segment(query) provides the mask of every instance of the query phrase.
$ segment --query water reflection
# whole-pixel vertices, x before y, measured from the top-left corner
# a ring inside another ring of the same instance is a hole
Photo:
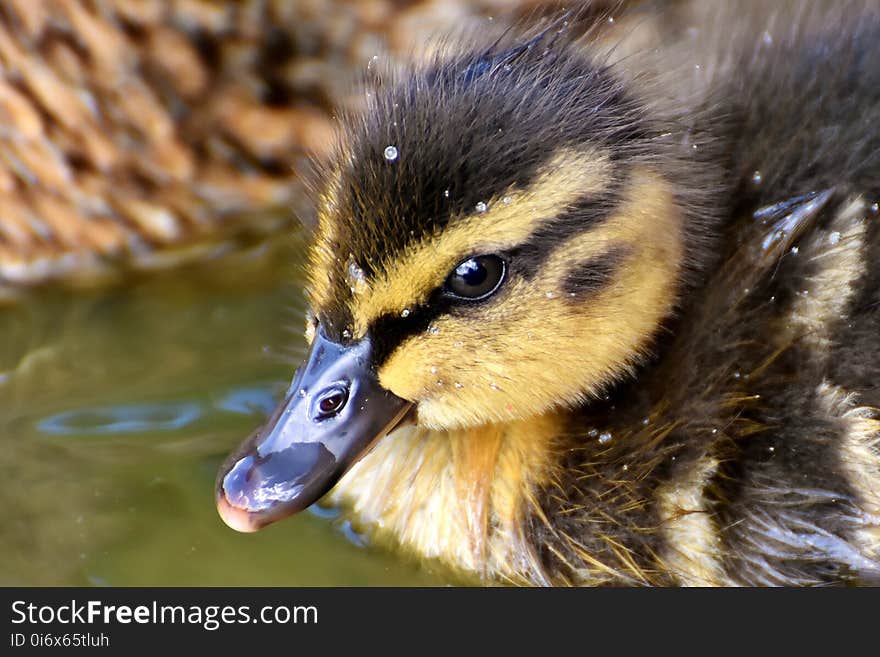
[[[38,423],[37,429],[44,433],[58,435],[109,434],[166,432],[180,429],[196,421],[202,416],[203,412],[199,405],[190,403],[172,403],[170,404],[148,404],[90,408],[65,412],[48,418]]]
[[[225,392],[214,402],[205,403],[194,401],[182,402],[149,402],[111,406],[85,407],[56,414],[39,421],[36,427],[37,431],[50,435],[81,436],[144,433],[148,434],[170,432],[183,429],[205,417],[214,416],[218,411],[239,415],[265,417],[275,408],[278,386],[274,382],[261,385],[238,388]]]
[[[0,497],[5,509],[0,531],[0,585],[395,585],[444,583],[393,554],[352,544],[341,515],[318,508],[253,535],[241,535],[224,526],[214,507],[214,479],[221,461],[268,415],[288,384],[305,346],[299,332],[304,311],[297,274],[302,245],[296,238],[198,266],[148,278],[127,286],[96,291],[49,291],[0,310]]]
[[[277,402],[277,386],[272,384],[236,389],[229,392],[216,402],[216,408],[234,413],[246,415],[258,415],[266,418],[274,409]]]

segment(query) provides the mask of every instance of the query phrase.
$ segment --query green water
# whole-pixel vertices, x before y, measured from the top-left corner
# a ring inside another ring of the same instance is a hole
[[[99,291],[48,291],[0,310],[0,493],[4,517],[0,527],[0,585],[437,585],[445,581],[399,556],[366,546],[341,518],[305,512],[255,534],[241,535],[225,527],[214,509],[213,488],[217,468],[225,455],[260,423],[285,387],[303,353],[301,280],[296,263],[302,260],[303,242],[296,235],[202,264]]]

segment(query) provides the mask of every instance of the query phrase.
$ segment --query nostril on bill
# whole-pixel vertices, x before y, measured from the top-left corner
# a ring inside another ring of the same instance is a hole
[[[315,404],[312,415],[314,420],[322,420],[336,415],[343,409],[348,399],[348,387],[341,384],[337,384],[328,388],[317,395],[315,400]]]

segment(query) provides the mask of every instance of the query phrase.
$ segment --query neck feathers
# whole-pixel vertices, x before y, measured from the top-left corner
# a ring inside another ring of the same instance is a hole
[[[555,448],[562,421],[555,413],[526,420],[502,424],[490,424],[470,429],[442,432],[413,426],[401,429],[384,438],[333,490],[333,500],[353,505],[354,513],[365,523],[375,528],[375,538],[381,542],[393,542],[424,557],[435,558],[456,570],[475,573],[484,581],[523,583],[546,580],[541,563],[527,537],[526,522],[541,514],[533,493],[552,479]]]

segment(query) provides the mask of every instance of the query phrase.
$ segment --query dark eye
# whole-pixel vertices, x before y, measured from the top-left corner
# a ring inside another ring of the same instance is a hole
[[[483,255],[470,258],[458,264],[446,280],[445,289],[448,294],[454,297],[471,300],[477,300],[485,298],[492,294],[500,287],[506,272],[506,262],[497,255]]]

